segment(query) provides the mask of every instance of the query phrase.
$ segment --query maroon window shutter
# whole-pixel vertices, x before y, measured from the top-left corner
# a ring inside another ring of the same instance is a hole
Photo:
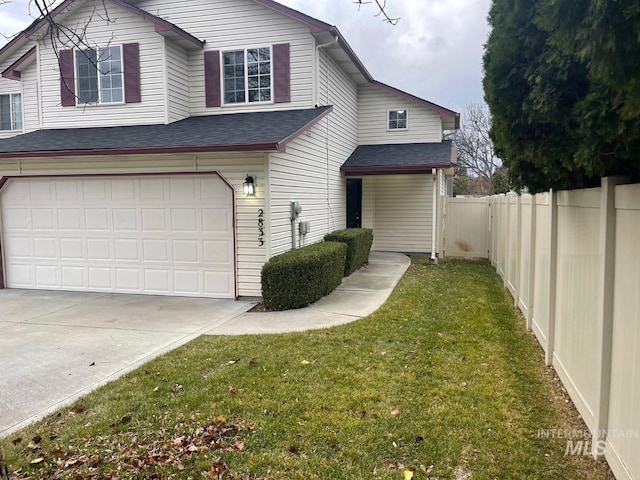
[[[274,103],[286,103],[291,101],[290,72],[290,45],[288,44],[281,44],[273,45],[274,95]]]
[[[220,66],[220,51],[205,51],[204,55],[205,94],[206,107],[221,107],[221,89]]]
[[[140,72],[139,45],[138,43],[131,43],[129,44],[123,44],[123,62],[124,84],[124,98],[126,103],[141,103]]]
[[[70,50],[59,50],[59,57],[60,79],[61,105],[64,106],[76,106],[75,89],[74,67],[73,54],[74,56],[73,50],[69,49]]]

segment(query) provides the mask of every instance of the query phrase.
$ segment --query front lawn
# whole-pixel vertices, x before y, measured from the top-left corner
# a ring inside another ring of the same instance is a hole
[[[457,479],[613,479],[606,465],[584,456],[565,455],[567,438],[548,438],[540,432],[585,430],[552,371],[543,366],[542,354],[492,268],[484,262],[446,261],[431,267],[427,258],[415,256],[411,267],[385,305],[375,314],[346,326],[308,333],[241,337],[202,337],[89,395],[75,405],[0,442],[10,471],[18,478],[111,479],[163,478],[298,479]]]

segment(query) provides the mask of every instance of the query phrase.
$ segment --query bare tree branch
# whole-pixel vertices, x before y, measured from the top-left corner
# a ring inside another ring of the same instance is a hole
[[[491,115],[486,105],[472,104],[467,106],[462,116],[461,129],[454,133],[453,138],[458,150],[458,162],[460,173],[470,177],[480,187],[484,186],[485,191],[480,193],[485,194],[492,193],[492,179],[497,169],[502,165],[495,153],[492,141],[489,136],[491,125]]]
[[[358,4],[358,9],[363,5],[374,3],[376,4],[379,10],[375,16],[377,17],[382,16],[384,21],[392,25],[396,25],[400,19],[400,17],[391,17],[387,11],[386,0],[355,0],[354,3]]]

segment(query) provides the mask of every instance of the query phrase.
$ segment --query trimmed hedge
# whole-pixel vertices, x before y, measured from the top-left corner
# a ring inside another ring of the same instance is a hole
[[[273,310],[284,310],[304,307],[330,293],[340,284],[342,280],[347,252],[347,247],[344,243],[334,242],[321,242],[284,253],[271,258],[263,267],[261,274],[263,303],[266,309]]]
[[[344,276],[348,276],[363,265],[368,262],[369,255],[373,239],[373,233],[371,229],[361,228],[351,228],[335,231],[324,236],[324,240],[327,241],[341,242],[347,244],[347,254],[344,272]]]

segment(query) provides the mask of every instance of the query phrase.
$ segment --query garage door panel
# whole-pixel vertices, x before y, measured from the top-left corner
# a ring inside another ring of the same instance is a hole
[[[138,218],[137,220],[138,213],[135,208],[114,208],[112,212],[113,216],[113,232],[133,232],[138,231]]]
[[[54,260],[58,258],[57,250],[57,238],[49,238],[35,237],[33,240],[33,258],[40,260]]]
[[[36,279],[35,282],[37,287],[47,289],[51,288],[55,288],[59,284],[58,277],[58,267],[49,265],[37,265],[35,268],[35,275]]]
[[[60,260],[65,261],[72,261],[83,260],[86,258],[85,251],[86,253],[85,243],[82,238],[75,237],[63,238],[65,237],[59,239],[60,251]]]
[[[66,267],[61,267],[61,284],[62,288],[74,290],[75,289],[83,289],[86,285],[86,269],[83,267],[79,267],[70,266]]]
[[[194,233],[198,231],[197,210],[194,208],[184,209],[186,208],[171,208],[171,230],[174,232],[192,232]]]
[[[57,210],[57,214],[58,230],[63,231],[80,232],[82,229],[82,219],[81,210],[78,208],[62,208]]]
[[[167,232],[167,213],[166,209],[154,208],[141,208],[142,230],[144,232]]]
[[[7,285],[11,288],[39,288],[198,296],[233,297],[235,293],[232,202],[231,189],[217,177],[209,175],[180,176],[64,179],[59,178],[11,179],[2,190],[3,240]]]
[[[111,199],[116,202],[126,200],[133,201],[137,201],[136,188],[136,181],[131,178],[119,178],[111,180],[110,184],[111,188]]]
[[[173,262],[177,264],[180,263],[191,263],[198,264],[200,263],[199,246],[199,242],[195,240],[173,240],[172,244],[173,250]]]
[[[85,230],[89,232],[105,232],[109,231],[109,217],[108,210],[103,208],[86,208],[84,213],[85,223]]]
[[[51,232],[54,231],[56,223],[54,219],[54,210],[50,208],[35,208],[31,210],[31,228],[35,231],[47,231]]]

